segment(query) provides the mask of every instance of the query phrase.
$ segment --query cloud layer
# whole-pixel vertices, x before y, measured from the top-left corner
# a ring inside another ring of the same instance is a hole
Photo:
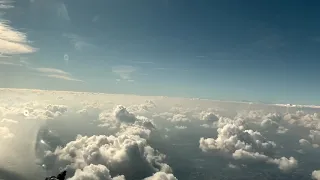
[[[224,175],[224,171],[234,171],[240,177],[250,177],[251,168],[257,168],[252,172],[257,176],[262,173],[269,172],[269,168],[280,177],[298,177],[309,174],[313,171],[312,177],[317,178],[317,172],[307,167],[308,157],[319,151],[320,133],[318,129],[318,116],[316,111],[299,111],[289,114],[283,109],[269,111],[266,107],[251,105],[254,110],[249,110],[245,103],[242,108],[235,109],[235,103],[228,103],[194,99],[169,98],[165,97],[143,97],[131,95],[113,95],[97,93],[68,92],[32,90],[0,89],[1,96],[0,101],[0,143],[9,143],[6,147],[13,150],[5,150],[15,152],[19,144],[12,146],[9,142],[24,142],[26,137],[36,137],[36,144],[35,148],[36,162],[52,174],[57,173],[62,168],[68,169],[68,178],[73,179],[112,179],[116,180],[125,179],[137,179],[158,180],[194,178],[207,179],[211,177],[222,178],[228,178],[232,173],[228,172]],[[45,73],[64,73],[53,69],[41,69]],[[39,131],[33,127],[42,127]]]

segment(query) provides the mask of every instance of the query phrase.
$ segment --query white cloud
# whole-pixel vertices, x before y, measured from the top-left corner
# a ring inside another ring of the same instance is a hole
[[[288,132],[288,129],[282,126],[279,126],[277,132],[279,134],[284,134]]]
[[[249,129],[246,123],[248,119],[257,118],[257,117],[263,121],[262,125],[270,124],[268,119],[267,121],[262,120],[264,116],[250,113],[248,117],[243,115],[237,115],[235,120],[231,120],[226,118],[220,118],[218,122],[218,130],[217,128],[218,135],[216,139],[212,138],[200,138],[199,145],[200,149],[205,152],[214,151],[222,151],[227,153],[231,153],[234,159],[243,159],[259,161],[278,165],[279,169],[285,172],[296,167],[297,167],[297,161],[293,158],[288,159],[284,157],[278,159],[274,159],[270,157],[275,151],[276,146],[275,142],[267,140],[260,132]],[[275,116],[268,116],[269,118]]]
[[[64,71],[59,69],[51,68],[34,68],[34,70],[42,73],[56,74],[65,75],[70,75],[70,73]]]
[[[60,79],[64,80],[71,81],[83,82],[83,80],[73,78],[68,76],[60,75],[48,74],[50,75],[45,75],[46,77]]]
[[[8,61],[0,61],[0,65],[5,65],[18,66],[22,66],[22,64]]]
[[[163,163],[165,156],[157,151],[147,144],[147,141],[139,136],[125,134],[117,136],[103,136],[105,135],[86,137],[88,136],[78,136],[76,140],[70,142],[63,148],[58,148],[53,152],[47,153],[46,159],[49,165],[54,158],[57,167],[68,167],[74,169],[82,169],[93,164],[100,164],[106,167],[111,171],[116,172],[124,172],[133,171],[137,167],[142,168],[138,171],[144,170],[146,174],[159,171],[167,172],[171,172],[171,168],[167,164]]]
[[[228,168],[235,169],[240,168],[238,166],[230,163],[228,164]]]
[[[17,124],[18,122],[18,121],[6,118],[3,118],[1,121],[1,123],[6,123],[13,124]]]
[[[48,91],[32,90],[0,89],[0,121],[1,126],[6,125],[16,136],[20,135],[14,128],[18,127],[7,120],[1,121],[3,118],[18,120],[19,123],[25,123],[29,121],[43,123],[63,123],[71,119],[75,119],[70,129],[71,137],[61,137],[61,140],[70,140],[58,148],[53,148],[45,155],[44,162],[48,169],[54,171],[66,167],[73,179],[116,179],[131,178],[132,173],[139,172],[143,174],[139,179],[167,179],[174,178],[169,173],[175,174],[166,162],[166,155],[172,157],[172,151],[180,150],[170,141],[180,141],[179,132],[188,135],[181,138],[201,139],[199,146],[202,150],[213,153],[219,151],[213,156],[223,154],[243,163],[253,161],[270,164],[285,172],[297,167],[298,161],[292,157],[281,157],[282,150],[294,151],[299,148],[297,141],[302,137],[293,140],[297,147],[287,150],[287,142],[281,141],[282,148],[276,145],[277,137],[282,136],[293,139],[294,129],[288,134],[275,134],[276,131],[286,130],[296,124],[287,124],[288,120],[283,119],[284,115],[271,114],[267,111],[251,111],[246,113],[234,108],[237,104],[204,100],[160,97],[146,97],[131,95],[114,95],[97,93]],[[313,130],[309,133],[311,139],[305,138],[314,146],[318,141],[318,131]],[[77,129],[83,125],[86,133],[73,140],[78,133],[84,133]],[[216,105],[229,112],[215,111]],[[199,128],[200,124],[205,124],[212,129]],[[177,131],[176,127],[189,127],[182,131]],[[182,156],[187,160],[199,154],[192,154],[192,156]],[[181,170],[177,164],[172,164],[172,168]],[[227,165],[230,159],[226,158],[222,164]],[[51,121],[31,121],[39,119],[50,120]],[[309,161],[306,157],[306,163],[300,163],[302,167]],[[157,151],[155,147],[161,147],[161,152]],[[184,167],[189,168],[190,164],[186,163]],[[306,114],[297,117],[297,121]],[[211,156],[204,160],[210,160]],[[311,113],[312,117],[317,117]],[[117,175],[125,176],[113,177]]]
[[[316,170],[312,172],[312,178],[316,180],[320,180],[320,170]]]
[[[219,119],[218,115],[215,114],[211,112],[207,112],[203,111],[204,112],[201,112],[200,116],[200,120],[207,121],[205,122],[212,123],[218,121]]]
[[[111,177],[109,169],[108,170],[106,166],[100,164],[96,165],[91,164],[87,166],[86,166],[82,169],[77,169],[73,177],[69,178],[69,180],[108,180],[125,180],[124,176],[118,176],[113,178]]]
[[[9,0],[0,0],[0,9],[10,9],[15,7],[12,5],[13,1]]]
[[[292,114],[287,114],[282,118],[290,124],[304,127],[314,129],[320,130],[320,115],[317,113],[312,114],[308,114],[302,111],[296,111],[296,113]]]
[[[0,54],[5,55],[23,54],[28,53],[32,53],[36,51],[37,50],[29,45],[28,46],[28,42],[26,34],[19,31],[11,27],[8,23],[9,22],[1,21],[0,19]],[[8,6],[10,5],[5,5]]]
[[[152,176],[144,179],[145,180],[177,180],[177,179],[173,174],[169,174],[162,172],[158,172],[156,173]]]
[[[279,169],[285,172],[291,171],[292,169],[297,168],[298,164],[298,162],[294,157],[290,157],[289,159],[285,157],[281,157],[280,159],[271,159],[267,162],[272,163],[273,163],[278,165]]]
[[[0,139],[9,139],[14,137],[14,135],[10,130],[8,127],[3,126],[1,127],[0,125]]]
[[[185,126],[175,126],[176,129],[181,129],[179,130],[187,129],[187,127]]]
[[[192,120],[190,119],[184,114],[174,114],[172,118],[168,118],[169,121],[174,122],[189,122]]]
[[[41,73],[44,73],[39,75],[44,76],[46,77],[60,79],[70,81],[74,81],[83,82],[83,81],[79,79],[73,78],[71,74],[62,70],[53,68],[31,68],[34,70]]]
[[[304,139],[300,139],[299,142],[300,145],[306,147],[310,147],[311,145],[311,144],[308,140]]]

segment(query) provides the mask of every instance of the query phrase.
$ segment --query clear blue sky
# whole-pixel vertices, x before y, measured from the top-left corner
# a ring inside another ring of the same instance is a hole
[[[209,0],[54,0],[20,0],[14,3],[5,3],[13,7],[0,9],[4,14],[0,16],[2,20],[10,20],[9,25],[12,31],[26,33],[26,41],[21,44],[33,49],[26,53],[21,48],[5,52],[5,47],[0,46],[3,57],[0,57],[0,87],[7,87],[51,89],[62,90],[93,91],[116,93],[128,93],[144,95],[157,95],[191,97],[231,100],[243,100],[313,104],[320,104],[320,70],[320,1],[270,0],[245,0],[241,1],[231,0],[215,1]]]

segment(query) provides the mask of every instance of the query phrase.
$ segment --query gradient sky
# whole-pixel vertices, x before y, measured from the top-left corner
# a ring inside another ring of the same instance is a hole
[[[54,0],[18,0],[11,2],[4,0],[0,6],[2,24],[0,28],[0,86],[6,88],[30,88],[103,92],[110,93],[126,93],[144,95],[156,95],[205,98],[225,100],[245,100],[281,103],[320,104],[320,59],[320,13],[319,9],[320,1],[270,0],[245,0],[241,1],[233,0],[214,1],[210,0]]]

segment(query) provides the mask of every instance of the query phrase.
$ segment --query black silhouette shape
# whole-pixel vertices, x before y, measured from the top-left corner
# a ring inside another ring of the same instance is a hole
[[[65,180],[66,179],[66,175],[67,171],[64,171],[62,172],[56,176],[47,177],[45,180]]]

